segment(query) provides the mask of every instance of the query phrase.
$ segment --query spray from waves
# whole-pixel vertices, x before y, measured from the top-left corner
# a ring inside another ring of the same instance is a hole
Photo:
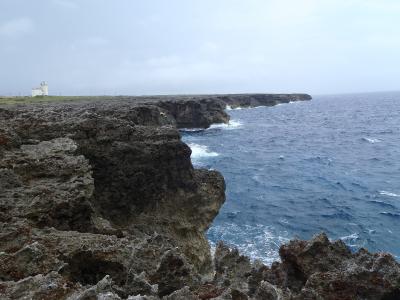
[[[400,196],[399,194],[391,193],[393,192],[384,191],[380,191],[379,194],[382,195],[392,197],[400,197]]]
[[[222,223],[224,224],[214,225],[208,230],[207,234],[210,244],[212,250],[215,251],[216,246],[216,242],[221,240],[228,244],[229,246],[238,248],[241,254],[248,256],[252,260],[259,260],[265,264],[270,265],[276,261],[280,261],[279,250],[280,246],[289,242],[292,237],[285,231],[278,231],[272,226],[258,224],[260,225],[240,225],[232,223]],[[366,240],[360,237],[359,233],[355,232],[347,236],[339,237],[346,245],[355,250],[365,246]]]
[[[242,127],[243,125],[240,121],[234,120],[230,120],[228,124],[222,123],[214,124],[209,127],[208,130],[213,129],[220,129],[233,130]]]
[[[214,129],[224,129],[231,130],[236,129],[243,126],[243,123],[237,120],[230,120],[228,124],[222,123],[212,124],[208,129],[200,128],[180,128],[179,131],[183,132],[187,132],[192,133],[201,132],[205,130]]]
[[[282,244],[287,243],[289,239],[286,232],[277,234],[272,226],[258,225],[254,226],[248,225],[239,225],[231,223],[224,223],[224,224],[212,226],[209,230],[207,234],[209,238],[211,247],[213,250],[215,247],[215,241],[221,240],[230,245],[239,249],[240,253],[250,257],[253,260],[259,260],[268,265],[270,265],[275,261],[280,261],[279,252],[279,248]]]
[[[218,153],[211,151],[210,151],[208,147],[204,145],[201,145],[193,143],[189,143],[188,145],[191,149],[192,150],[191,159],[195,161],[200,160],[203,158],[211,157],[215,157],[219,155]]]

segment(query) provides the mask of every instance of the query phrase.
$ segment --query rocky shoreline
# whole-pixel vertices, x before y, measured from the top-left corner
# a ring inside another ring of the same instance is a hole
[[[222,243],[218,244],[213,260],[205,234],[225,200],[225,182],[219,172],[193,168],[190,158],[191,149],[180,140],[179,128],[206,128],[215,123],[227,123],[230,117],[225,111],[226,106],[239,107],[270,106],[282,103],[310,100],[310,96],[303,94],[271,95],[264,94],[247,94],[243,95],[219,95],[144,97],[115,97],[106,101],[7,106],[0,108],[0,299],[253,299],[400,299],[400,266],[390,254],[372,254],[363,249],[352,254],[342,242],[330,242],[323,233],[308,241],[294,240],[280,248],[281,261],[268,266],[250,260]]]

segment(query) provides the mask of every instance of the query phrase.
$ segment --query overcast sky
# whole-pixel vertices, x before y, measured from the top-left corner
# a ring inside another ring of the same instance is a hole
[[[394,90],[400,90],[400,0],[111,0],[0,0],[0,94],[30,94],[30,89],[44,80],[48,80],[51,94],[73,95],[94,94],[159,94],[208,93],[269,92],[305,92],[316,94]]]

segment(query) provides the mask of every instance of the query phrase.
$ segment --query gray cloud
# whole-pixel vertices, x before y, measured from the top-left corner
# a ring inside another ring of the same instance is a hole
[[[2,0],[0,7],[0,94],[29,93],[29,89],[43,80],[49,81],[51,92],[55,94],[129,94],[243,92],[293,92],[332,93],[399,89],[400,62],[398,58],[400,29],[400,3],[396,0],[375,1],[371,0],[247,0],[175,0],[117,1],[99,0],[74,1],[70,0]]]
[[[53,2],[56,6],[57,5],[61,6],[65,8],[74,9],[79,8],[79,6],[76,2],[69,0],[53,0]]]
[[[25,35],[26,34],[33,32],[34,26],[34,25],[33,21],[29,18],[24,17],[20,17],[15,19],[9,20],[0,25],[0,35],[7,37],[11,37],[13,38]]]

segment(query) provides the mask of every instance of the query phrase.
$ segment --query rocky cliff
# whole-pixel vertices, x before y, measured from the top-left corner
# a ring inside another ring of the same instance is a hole
[[[312,99],[311,95],[305,94],[240,94],[236,95],[224,95],[220,96],[218,98],[228,105],[233,108],[242,107],[272,106],[280,104],[298,101],[307,101]]]
[[[213,97],[193,96],[175,99],[154,97],[121,99],[103,102],[69,103],[5,107],[0,108],[0,299],[251,299],[399,299],[400,267],[390,255],[382,254],[373,255],[364,250],[352,254],[342,242],[331,243],[323,234],[308,242],[295,240],[281,248],[282,262],[268,267],[240,255],[237,251],[220,244],[212,261],[209,246],[204,233],[213,221],[225,199],[223,178],[218,172],[193,168],[190,158],[190,148],[181,141],[177,127],[206,127],[215,122],[226,122],[230,119],[223,109],[228,105],[254,106],[271,104],[271,96],[218,95]]]

